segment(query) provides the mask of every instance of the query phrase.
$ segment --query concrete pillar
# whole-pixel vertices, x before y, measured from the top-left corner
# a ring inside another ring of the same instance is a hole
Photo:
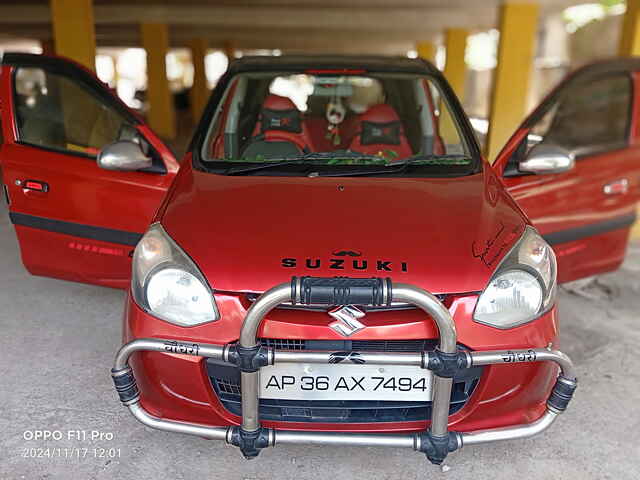
[[[463,101],[466,71],[465,55],[468,32],[467,30],[455,28],[456,29],[449,29],[445,31],[445,38],[446,58],[444,70],[443,74],[462,103]]]
[[[428,42],[419,42],[416,47],[417,52],[419,57],[432,63],[435,63],[435,60],[437,48],[433,42]]]
[[[203,38],[198,38],[189,42],[194,72],[193,83],[190,93],[191,112],[194,123],[198,121],[207,102],[209,94],[205,69],[205,59],[207,52],[207,40]]]
[[[148,121],[152,129],[164,139],[174,139],[176,135],[176,127],[174,106],[166,71],[166,56],[169,46],[168,25],[159,23],[142,23],[141,28],[141,41],[147,55],[147,99],[149,104]]]
[[[640,0],[627,0],[627,7],[623,22],[619,45],[619,54],[622,56],[640,56]]]
[[[524,118],[526,112],[535,46],[539,8],[537,4],[506,3],[501,6],[499,23],[500,37],[498,51],[497,65],[494,73],[493,88],[490,106],[489,127],[485,149],[486,158],[492,163],[496,156]]]
[[[52,20],[52,26],[55,50],[56,54],[70,58],[95,71],[95,55],[96,49],[94,19],[92,4],[92,0],[50,0]]]

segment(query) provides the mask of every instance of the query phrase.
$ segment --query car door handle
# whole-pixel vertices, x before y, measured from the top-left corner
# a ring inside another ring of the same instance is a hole
[[[603,191],[605,195],[615,195],[624,194],[628,192],[629,185],[627,178],[621,178],[623,179],[618,179],[608,183],[603,186]]]
[[[49,187],[48,183],[41,181],[28,179],[30,180],[18,181],[15,183],[20,186],[25,190],[30,190],[45,193],[49,192]]]

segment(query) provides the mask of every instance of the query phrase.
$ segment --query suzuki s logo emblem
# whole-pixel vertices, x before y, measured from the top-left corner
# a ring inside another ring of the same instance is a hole
[[[337,320],[328,325],[330,328],[339,334],[345,337],[348,337],[365,328],[365,325],[358,320],[365,316],[365,313],[352,305],[345,305],[347,306],[342,306],[328,312],[328,314]]]

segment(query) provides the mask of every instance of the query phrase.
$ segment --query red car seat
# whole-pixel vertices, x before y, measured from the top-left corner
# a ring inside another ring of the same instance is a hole
[[[355,151],[362,153],[375,155],[390,150],[397,154],[396,160],[411,156],[413,152],[404,133],[403,126],[397,113],[389,104],[377,104],[372,106],[365,112],[359,118],[360,127],[358,132],[351,142],[349,149]]]
[[[286,155],[313,151],[313,145],[305,123],[300,112],[289,98],[271,94],[264,100],[258,121],[253,131],[252,138],[243,155],[245,157],[253,156],[261,154],[281,154]]]

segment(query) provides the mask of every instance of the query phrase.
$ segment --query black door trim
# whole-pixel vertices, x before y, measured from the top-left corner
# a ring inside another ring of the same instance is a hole
[[[637,215],[636,212],[616,217],[610,220],[586,225],[570,229],[559,231],[544,235],[543,238],[551,245],[569,242],[579,240],[588,237],[630,227],[636,221]]]
[[[143,234],[126,231],[93,226],[41,217],[21,213],[9,212],[11,222],[15,225],[19,225],[83,238],[131,246],[135,246],[141,238]]]
[[[10,212],[9,216],[13,224],[90,239],[131,246],[135,246],[143,236],[139,233],[93,226],[41,217],[20,213]],[[637,216],[635,212],[605,221],[543,235],[545,240],[552,245],[574,241],[604,233],[630,227],[636,220]]]

